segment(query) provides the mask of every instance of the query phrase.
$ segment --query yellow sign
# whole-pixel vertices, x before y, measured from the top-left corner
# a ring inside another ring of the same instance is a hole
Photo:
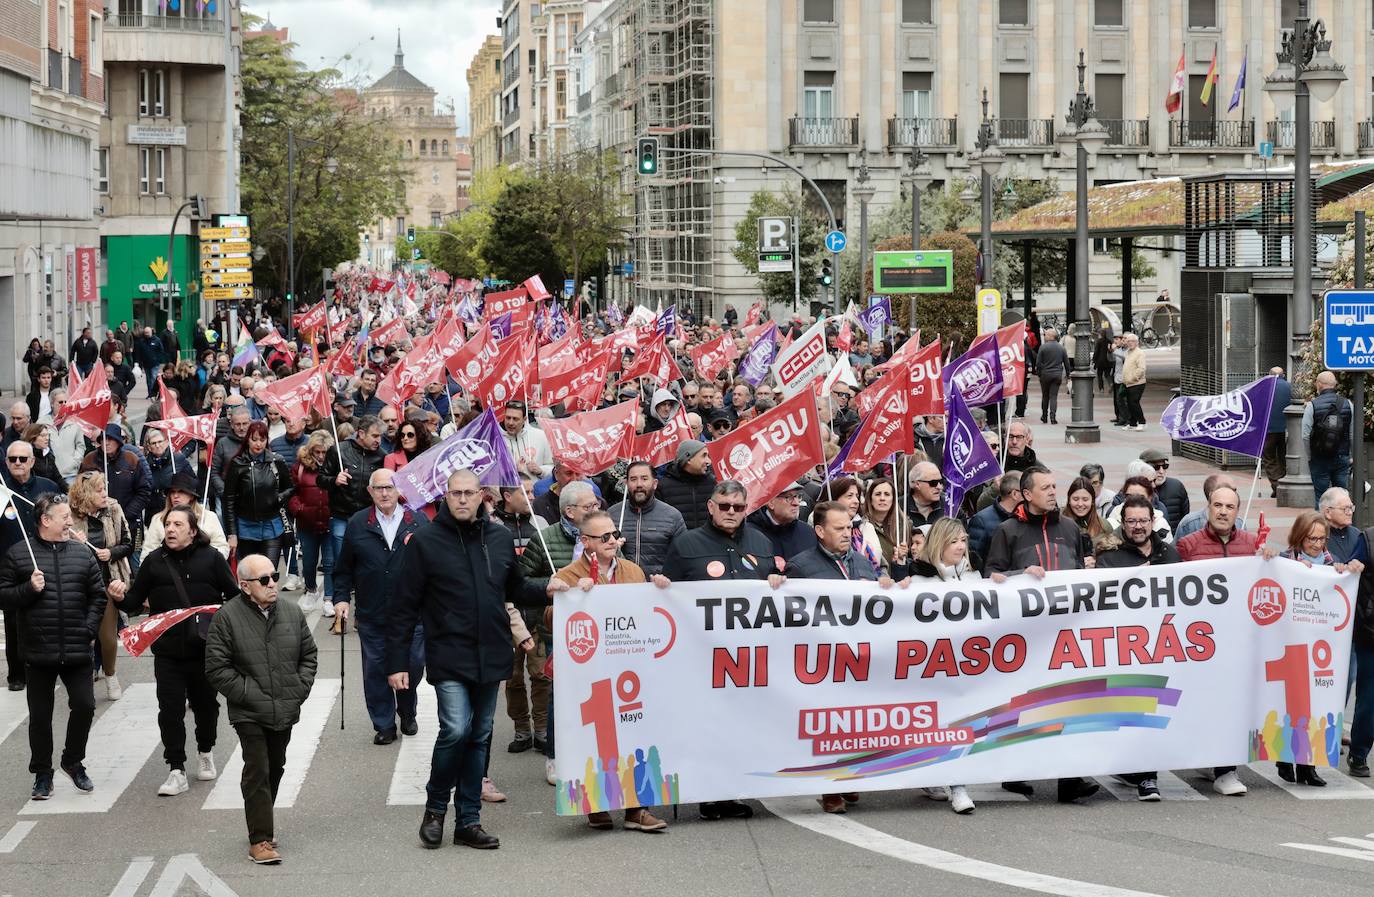
[[[203,298],[207,300],[227,300],[251,298],[253,291],[251,287],[208,287],[203,290]]]
[[[1000,327],[1002,300],[1000,292],[992,288],[983,288],[978,291],[976,300],[978,328],[979,335],[995,331]]]
[[[202,275],[202,282],[207,286],[218,284],[245,284],[252,285],[253,277],[251,270],[242,272],[208,272]]]
[[[241,242],[217,242],[205,241],[201,243],[201,254],[210,254],[221,255],[237,253],[249,253],[253,250],[251,243],[245,241]]]
[[[224,270],[252,270],[252,260],[250,256],[244,254],[232,256],[214,256],[202,258],[201,265],[203,271]]]
[[[199,232],[199,236],[202,241],[219,240],[249,240],[251,230],[247,227],[204,227]]]
[[[167,278],[169,270],[169,265],[163,256],[157,256],[154,261],[149,264],[149,268],[154,275],[156,280],[160,282]]]

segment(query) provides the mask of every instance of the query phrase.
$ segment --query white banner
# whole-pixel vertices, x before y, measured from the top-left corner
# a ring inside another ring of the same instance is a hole
[[[606,586],[560,594],[554,606],[558,814],[677,803],[1194,768],[1277,760],[1328,766],[1338,763],[1357,577],[1283,560],[1230,559],[1168,566],[1055,573],[1041,579],[918,584],[884,591],[876,583],[792,580],[774,592],[762,581]]]

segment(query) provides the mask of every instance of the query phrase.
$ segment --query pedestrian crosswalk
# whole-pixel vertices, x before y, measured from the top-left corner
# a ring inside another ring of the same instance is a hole
[[[162,781],[161,743],[157,724],[156,686],[152,683],[128,684],[120,702],[98,702],[97,717],[88,742],[86,767],[97,788],[90,794],[79,793],[64,776],[57,776],[52,800],[23,802],[18,811],[21,816],[106,813],[125,800],[158,800],[149,787],[147,795],[127,793],[146,768],[157,767],[156,780]],[[339,704],[341,691],[338,679],[317,679],[292,735],[276,807],[296,807],[325,739],[334,737],[328,726]],[[385,792],[385,806],[423,806],[438,723],[434,688],[424,681],[419,685],[418,736],[399,738]],[[1318,771],[1328,784],[1322,789],[1282,781],[1273,763],[1257,763],[1243,768],[1242,776],[1252,795],[1277,789],[1298,800],[1374,800],[1374,789],[1368,781],[1353,779],[1338,769],[1323,768]],[[28,710],[24,693],[0,692],[0,755],[16,761],[28,754],[22,738]],[[239,779],[243,768],[242,749],[236,744],[201,806],[201,810],[242,810]],[[1200,771],[1159,772],[1158,781],[1162,801],[1200,801],[1221,799]],[[967,789],[975,803],[1024,803],[1028,798],[1003,790],[998,783],[968,784]],[[1097,777],[1103,796],[1124,802],[1137,800],[1136,788],[1110,776]],[[369,729],[351,729],[343,736],[370,744]],[[62,723],[55,725],[55,741],[61,749]],[[380,793],[382,781],[367,789]],[[1048,794],[1041,785],[1036,800]]]

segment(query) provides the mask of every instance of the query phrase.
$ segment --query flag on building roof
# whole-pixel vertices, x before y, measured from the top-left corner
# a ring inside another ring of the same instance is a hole
[[[1176,113],[1180,110],[1185,89],[1186,75],[1185,54],[1181,54],[1177,66],[1170,83],[1170,88],[1165,103],[1166,113]]]

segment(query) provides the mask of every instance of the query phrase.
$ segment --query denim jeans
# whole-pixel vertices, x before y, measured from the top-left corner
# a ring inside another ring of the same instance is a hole
[[[1352,646],[1351,663],[1351,679],[1355,693],[1355,703],[1352,720],[1351,743],[1349,749],[1349,758],[1353,760],[1366,760],[1374,743],[1374,646],[1356,644]]]
[[[300,559],[300,573],[304,578],[307,590],[314,590],[317,583],[317,568],[323,563],[324,600],[331,600],[333,591],[332,573],[336,557],[334,539],[330,533],[317,533],[297,530],[298,548],[296,553]]]
[[[451,798],[458,809],[458,826],[479,825],[481,804],[480,795],[500,683],[474,684],[455,680],[435,683],[439,728],[432,756],[430,778],[426,787],[428,798],[425,809],[436,814],[444,814]]]
[[[1314,508],[1319,508],[1320,497],[1329,487],[1337,486],[1348,489],[1351,466],[1351,457],[1347,454],[1330,457],[1309,456],[1309,467],[1315,495]]]
[[[425,658],[423,627],[417,625],[412,636],[409,673],[411,688],[398,691],[390,688],[386,666],[386,620],[384,612],[375,618],[358,616],[356,626],[361,650],[364,699],[375,732],[394,731],[398,714],[403,720],[416,716],[416,689],[424,672]]]
[[[344,536],[347,524],[346,518],[330,517],[328,538],[332,545],[332,556],[335,560],[341,556]],[[332,573],[326,584],[327,594],[332,594]]]

